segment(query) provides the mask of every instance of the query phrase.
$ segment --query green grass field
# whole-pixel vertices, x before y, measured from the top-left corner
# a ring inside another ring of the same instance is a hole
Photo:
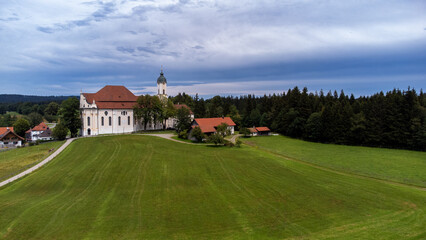
[[[34,146],[22,148],[18,148],[1,152],[0,153],[0,180],[5,180],[5,178],[15,175],[47,157],[55,151],[48,152],[51,149],[57,150],[64,142],[62,140],[57,142],[49,142]]]
[[[299,140],[283,136],[271,136],[265,137],[240,138],[246,143],[253,146],[285,156],[343,172],[351,173],[408,184],[424,187],[426,187],[426,152],[365,147],[337,145],[316,143]]]
[[[426,239],[426,192],[412,187],[393,185],[374,180],[345,175],[319,169],[299,162],[286,159],[252,147],[232,148],[189,145],[149,136],[129,135],[79,139],[74,142],[50,163],[31,175],[0,189],[0,239],[285,239]]]

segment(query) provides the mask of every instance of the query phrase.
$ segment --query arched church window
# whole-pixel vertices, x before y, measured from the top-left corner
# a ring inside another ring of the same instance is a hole
[[[101,125],[104,126],[104,117],[101,117]]]
[[[109,117],[109,126],[113,125],[112,124],[112,119],[113,118]]]
[[[131,119],[130,121],[130,116],[128,116],[128,125],[130,125]]]
[[[90,117],[87,117],[87,121],[89,127],[90,125]]]
[[[108,115],[108,111],[106,111],[104,113],[106,117]]]
[[[118,125],[121,126],[121,117],[119,115],[118,120]]]
[[[163,94],[165,94],[165,89],[163,89]]]

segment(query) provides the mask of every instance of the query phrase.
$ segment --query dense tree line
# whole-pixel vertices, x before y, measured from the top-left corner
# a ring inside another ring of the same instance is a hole
[[[57,115],[59,108],[60,102],[36,102],[38,103],[30,102],[21,102],[17,103],[0,103],[0,127],[11,126],[17,119],[17,115],[22,115],[27,118],[30,122],[32,126],[37,125],[42,119],[46,119],[46,121],[51,122],[57,121]]]
[[[61,102],[66,99],[70,97],[68,96],[41,96],[29,95],[9,94],[0,94],[0,103],[20,103],[25,102],[38,103],[42,102],[46,103],[51,102]]]
[[[79,100],[75,97],[70,97],[65,100],[58,103],[56,101],[48,103],[40,102],[1,103],[0,102],[0,107],[4,114],[0,114],[0,127],[13,126],[16,133],[21,136],[24,137],[27,130],[39,124],[43,121],[54,122],[59,122],[53,131],[53,136],[57,139],[64,139],[67,135],[69,131],[71,137],[77,136],[81,124],[79,108]],[[60,97],[53,97],[57,100]]]
[[[309,93],[307,87],[302,90],[296,87],[282,94],[276,95],[266,95],[259,97],[252,95],[237,97],[224,97],[218,96],[208,99],[199,98],[198,95],[192,97],[184,93],[178,95],[172,98],[174,103],[184,103],[191,107],[196,117],[209,117],[230,116],[238,126],[244,127],[259,126],[267,126],[274,131],[296,138],[318,142],[381,147],[426,150],[426,96],[421,90],[418,94],[413,88],[403,91],[395,89],[386,93],[381,92],[370,96],[364,96],[356,98],[352,95],[348,96],[343,92],[331,91],[326,94],[321,91],[317,93]]]

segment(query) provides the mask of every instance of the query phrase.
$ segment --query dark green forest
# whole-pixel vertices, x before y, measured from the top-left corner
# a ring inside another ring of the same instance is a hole
[[[426,96],[421,90],[418,94],[413,88],[402,91],[398,89],[385,93],[381,92],[370,96],[363,96],[356,98],[352,95],[348,96],[342,91],[338,93],[337,91],[325,93],[323,92],[309,93],[306,87],[301,90],[296,87],[281,94],[258,96],[251,95],[236,97],[229,96],[225,97],[218,96],[208,99],[199,98],[198,95],[192,97],[184,93],[178,95],[172,98],[174,103],[184,103],[191,107],[196,117],[207,117],[230,116],[238,126],[246,127],[259,126],[266,126],[276,132],[292,137],[316,142],[379,147],[421,150],[426,150]]]
[[[174,103],[185,103],[191,108],[197,118],[228,116],[232,118],[238,127],[266,126],[276,132],[292,137],[317,142],[392,148],[408,149],[426,151],[426,96],[421,90],[418,94],[414,89],[401,90],[395,89],[385,93],[381,92],[370,96],[363,96],[356,98],[352,94],[348,96],[342,91],[309,93],[306,87],[301,90],[296,87],[281,94],[259,96],[251,95],[237,97],[229,96],[216,96],[209,99],[205,99],[183,93],[170,97]],[[45,119],[49,121],[56,121],[60,103],[63,99],[57,98],[50,102],[0,102],[0,126],[12,126],[19,117],[18,113],[27,119],[32,127]]]

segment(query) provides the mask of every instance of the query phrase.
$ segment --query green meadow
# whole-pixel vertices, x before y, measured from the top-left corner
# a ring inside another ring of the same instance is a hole
[[[61,141],[57,141],[55,142],[51,142],[40,144],[35,146],[20,148],[13,149],[2,152],[0,152],[0,181],[17,174],[21,172],[47,157],[61,146],[65,142]]]
[[[268,137],[240,138],[246,143],[257,148],[279,154],[283,156],[299,160],[343,172],[356,174],[364,176],[387,180],[424,187],[426,187],[426,152],[366,147],[314,143],[282,136],[272,136]]]
[[[245,145],[240,148],[217,147],[202,145],[190,145],[150,136],[134,135],[120,135],[79,139],[75,141],[55,159],[34,173],[0,189],[0,239],[426,239],[426,191],[409,186],[403,186],[326,170],[253,147]]]

